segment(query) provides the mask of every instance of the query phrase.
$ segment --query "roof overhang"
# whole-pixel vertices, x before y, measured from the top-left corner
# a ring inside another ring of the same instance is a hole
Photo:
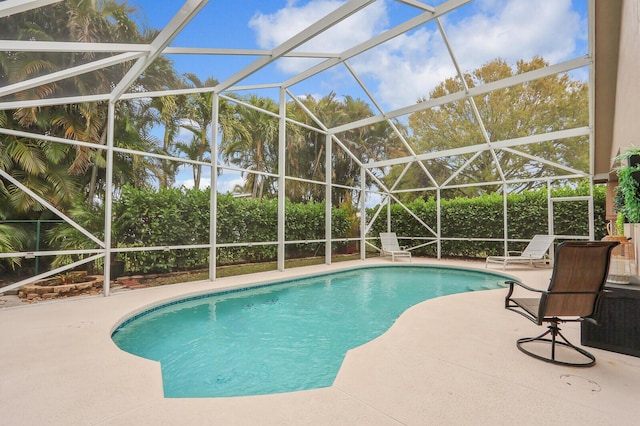
[[[594,173],[596,180],[607,180],[612,167],[613,159],[621,148],[614,145],[614,125],[615,119],[617,78],[618,72],[621,20],[623,0],[609,0],[605,2],[595,1],[595,86],[594,119]]]

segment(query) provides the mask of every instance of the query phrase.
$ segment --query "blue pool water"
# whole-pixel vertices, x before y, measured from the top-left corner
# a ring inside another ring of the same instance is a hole
[[[165,397],[214,397],[268,394],[331,386],[348,350],[370,341],[388,330],[398,317],[411,306],[428,299],[449,294],[500,287],[506,278],[497,274],[457,269],[416,266],[390,266],[365,268],[329,274],[237,291],[214,294],[184,300],[149,310],[122,324],[113,334],[112,339],[123,350],[161,363]]]

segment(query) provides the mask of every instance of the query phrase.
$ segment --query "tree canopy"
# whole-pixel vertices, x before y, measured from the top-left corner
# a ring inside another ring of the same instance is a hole
[[[568,74],[559,74],[489,92],[484,95],[427,109],[411,114],[408,119],[409,141],[416,153],[426,153],[450,150],[455,148],[486,144],[588,125],[588,83],[572,79]],[[452,183],[491,182],[501,181],[501,172],[506,180],[536,178],[551,175],[552,168],[544,160],[555,162],[579,170],[588,171],[589,152],[587,136],[524,145],[508,150],[495,149],[495,157],[487,150],[467,164],[473,154],[447,156],[424,162],[426,168],[437,185],[441,185],[457,171],[466,165]],[[521,59],[512,69],[504,60],[496,59],[465,75],[466,87],[472,88],[541,68],[548,65],[542,58],[537,57],[528,62]],[[420,167],[412,167],[399,183],[398,188],[421,188],[434,187],[434,183]],[[430,94],[430,99],[443,97],[465,89],[460,78],[449,78],[437,86]],[[474,195],[499,189],[498,184],[481,188],[461,187],[451,195]],[[395,182],[403,168],[398,166],[386,178],[388,182]],[[521,184],[519,190],[535,187],[535,181]]]

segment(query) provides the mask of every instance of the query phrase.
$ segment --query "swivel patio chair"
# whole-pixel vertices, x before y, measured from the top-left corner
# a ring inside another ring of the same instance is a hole
[[[556,237],[552,235],[535,235],[524,250],[521,252],[509,251],[508,256],[487,256],[485,266],[487,268],[489,263],[498,263],[503,265],[503,269],[506,269],[506,266],[511,263],[528,264],[531,266],[535,266],[537,264],[547,264],[549,261],[547,253]]]
[[[380,233],[381,245],[382,246],[381,253],[383,255],[391,255],[393,261],[395,262],[395,257],[408,257],[411,262],[411,254],[409,250],[407,250],[405,246],[399,246],[398,240],[396,234],[396,233],[391,232],[389,233]]]
[[[604,290],[609,268],[611,250],[619,243],[614,241],[600,241],[596,242],[565,242],[558,247],[552,275],[548,289],[544,291],[535,289],[514,281],[507,281],[509,288],[505,301],[505,308],[518,313],[538,325],[548,323],[548,330],[536,337],[517,339],[517,348],[531,357],[555,364],[582,367],[588,367],[595,364],[595,357],[584,349],[576,347],[561,334],[558,324],[562,322],[589,321],[594,322]],[[515,286],[540,294],[539,298],[520,298],[513,297]],[[556,355],[557,346],[562,347],[564,355],[569,355],[569,360],[560,360]],[[543,355],[548,349],[550,349],[550,356]],[[529,348],[537,347],[537,353]]]

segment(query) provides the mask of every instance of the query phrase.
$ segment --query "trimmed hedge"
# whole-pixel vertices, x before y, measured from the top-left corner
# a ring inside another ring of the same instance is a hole
[[[119,199],[114,202],[113,238],[117,247],[134,247],[203,244],[208,243],[209,219],[209,192],[177,189],[145,190],[127,186],[123,190]],[[208,250],[165,250],[159,251],[132,252],[118,255],[119,259],[126,260],[126,271],[137,273],[162,272],[200,268],[207,265]]]
[[[209,205],[210,191],[179,188],[149,190],[126,187],[114,205],[114,239],[118,247],[132,247],[207,244],[209,240]],[[257,242],[277,242],[277,200],[236,199],[230,195],[218,195],[217,240],[218,244]],[[138,273],[162,272],[200,268],[208,266],[209,249],[183,249],[179,250],[131,252],[118,254],[126,263],[126,271]],[[285,206],[286,228],[286,240],[309,240],[324,239],[325,203],[293,203],[287,202]],[[276,260],[278,247],[274,244],[267,245],[257,244],[250,247],[224,247],[219,249],[217,263],[222,264],[247,263]],[[334,238],[346,238],[351,225],[346,211],[334,208],[332,212],[332,234]],[[318,252],[324,253],[324,244],[287,244],[287,258],[305,257]]]
[[[489,255],[501,255],[503,250],[503,242],[477,241],[469,241],[468,238],[503,238],[503,197],[499,194],[491,194],[473,198],[458,198],[450,200],[441,200],[441,233],[443,238],[462,238],[462,240],[442,241],[442,255],[446,257],[460,257],[483,258]],[[508,233],[510,239],[529,239],[536,234],[546,234],[548,230],[547,195],[546,189],[507,195],[508,214],[507,219],[509,228]],[[588,201],[563,201],[554,203],[554,230],[557,235],[588,235]],[[394,203],[391,207],[391,229],[400,236],[433,236],[400,205]],[[604,186],[595,186],[594,194],[595,238],[600,240],[606,233],[605,206],[606,193]],[[432,199],[426,200],[418,199],[405,206],[435,230],[436,218],[436,201]],[[552,197],[571,197],[588,195],[588,187],[580,186],[575,189],[569,188],[553,189]],[[415,255],[436,256],[435,244],[414,250]],[[371,234],[376,236],[381,232],[386,232],[386,220],[378,219],[372,228]],[[510,250],[522,250],[526,243],[509,243]],[[367,213],[371,217],[375,212],[370,208]]]
[[[112,226],[113,244],[119,247],[157,247],[181,245],[209,244],[210,190],[174,188],[156,190],[125,187],[114,203],[114,218]],[[219,247],[217,261],[220,265],[269,261],[277,259],[277,244],[261,244],[261,242],[277,242],[277,201],[234,198],[230,195],[218,195],[217,240],[218,244],[257,243],[250,246]],[[497,193],[474,198],[460,198],[441,201],[442,233],[443,238],[461,238],[442,242],[442,255],[446,257],[461,257],[482,258],[488,255],[502,254],[503,242],[470,241],[469,238],[503,238],[503,197]],[[324,254],[324,243],[307,241],[325,239],[325,203],[285,203],[285,240],[301,242],[286,244],[286,258],[296,258]],[[127,273],[156,273],[204,268],[208,265],[209,249],[178,249],[120,253],[117,260],[125,260]],[[507,195],[508,209],[509,239],[530,239],[534,234],[547,233],[548,223],[546,190]],[[559,235],[588,235],[587,201],[563,202],[554,204],[554,230]],[[397,204],[391,206],[392,228],[399,236],[431,237],[430,233],[401,206]],[[332,208],[332,238],[358,237],[357,217],[347,208]],[[435,229],[436,219],[436,202],[432,199],[426,200],[418,199],[406,205],[416,216]],[[80,248],[79,242],[87,239],[67,224],[61,224],[51,242],[58,246]],[[596,224],[595,237],[600,240],[606,233],[605,218],[605,187],[595,187],[594,198]],[[102,221],[94,219],[104,215],[96,214],[76,215],[76,220],[97,235],[102,235]],[[562,188],[554,191],[553,197],[568,197],[588,194],[588,186],[575,189]],[[381,215],[372,228],[371,234],[376,236],[385,229],[386,220]],[[415,255],[436,256],[435,244],[415,250]],[[340,242],[334,244],[333,251],[353,249],[353,243]],[[526,243],[510,243],[509,250],[521,250]],[[374,210],[368,209],[369,217]]]

